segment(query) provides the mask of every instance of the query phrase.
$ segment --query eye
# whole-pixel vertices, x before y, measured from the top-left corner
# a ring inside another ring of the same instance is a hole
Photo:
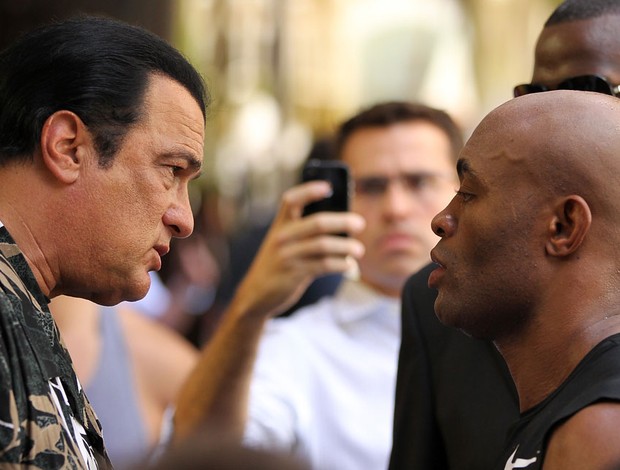
[[[470,193],[465,192],[461,190],[457,190],[456,193],[457,196],[461,198],[463,202],[469,202],[472,198],[473,200],[474,195]]]
[[[415,191],[420,191],[427,188],[431,186],[436,175],[427,174],[423,173],[418,174],[414,174],[404,175],[405,183],[410,190]]]
[[[383,194],[386,190],[388,185],[388,181],[386,178],[374,177],[369,177],[367,178],[361,178],[355,181],[355,191],[359,194],[369,196],[378,196]]]
[[[179,166],[173,165],[169,166],[169,167],[173,175],[176,175],[184,170],[184,168]]]

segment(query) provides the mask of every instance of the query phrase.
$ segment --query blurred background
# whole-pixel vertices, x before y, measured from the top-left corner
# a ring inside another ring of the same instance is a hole
[[[202,73],[213,97],[207,125],[204,176],[191,188],[198,235],[205,239],[213,267],[210,282],[219,283],[230,262],[230,240],[269,222],[282,191],[297,181],[300,168],[315,142],[330,134],[341,120],[378,100],[401,99],[421,101],[449,112],[460,122],[466,136],[486,112],[510,98],[514,84],[530,81],[535,40],[546,18],[561,0],[0,0],[0,47],[6,46],[16,35],[42,23],[80,13],[97,14],[118,18],[147,28],[178,46]],[[164,279],[186,261],[172,257],[168,263],[174,266],[161,272]]]

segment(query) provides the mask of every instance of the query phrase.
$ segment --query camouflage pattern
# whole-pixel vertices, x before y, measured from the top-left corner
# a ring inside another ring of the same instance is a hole
[[[47,307],[49,301],[42,293],[25,259],[5,228],[0,225],[0,468],[82,469],[112,468],[104,447],[100,424],[75,374],[70,357],[59,336],[58,330]]]

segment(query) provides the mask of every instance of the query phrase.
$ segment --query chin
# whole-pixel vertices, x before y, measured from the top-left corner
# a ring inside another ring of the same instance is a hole
[[[90,300],[95,303],[100,305],[107,306],[112,306],[116,305],[124,299],[121,297],[119,292],[104,292],[102,293],[98,293],[91,296]]]
[[[446,326],[452,327],[459,328],[457,319],[459,312],[452,311],[446,303],[444,296],[442,296],[442,291],[438,289],[438,295],[436,299],[434,304],[434,308],[435,314],[440,322]]]
[[[131,286],[132,288],[127,290],[125,298],[122,300],[131,301],[137,301],[143,299],[147,294],[149,290],[150,286],[150,279],[147,275],[147,281],[135,284],[137,285]]]
[[[493,339],[486,325],[477,324],[475,320],[472,323],[471,318],[467,318],[467,314],[459,309],[452,311],[441,304],[439,297],[438,297],[435,303],[435,312],[438,319],[443,325],[460,331],[470,337],[482,340],[491,340]]]
[[[133,278],[127,277],[124,282],[120,283],[115,286],[109,286],[109,290],[106,292],[101,292],[98,297],[97,303],[108,306],[112,306],[124,301],[132,302],[135,301],[140,300],[146,296],[150,287],[150,278],[147,273],[146,275],[142,275],[138,278]]]

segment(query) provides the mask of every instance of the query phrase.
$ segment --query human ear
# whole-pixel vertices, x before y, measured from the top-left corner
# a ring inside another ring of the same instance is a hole
[[[592,219],[591,211],[587,203],[582,197],[576,195],[572,195],[562,199],[556,206],[553,213],[553,217],[549,224],[548,229],[549,235],[545,246],[547,254],[558,257],[567,256],[575,252],[581,245],[591,225]]]
[[[85,145],[90,144],[92,139],[84,123],[75,113],[65,110],[56,112],[47,118],[42,128],[41,137],[41,153],[43,162],[49,171],[59,180],[67,184],[74,182],[78,176],[84,153],[86,149]]]

